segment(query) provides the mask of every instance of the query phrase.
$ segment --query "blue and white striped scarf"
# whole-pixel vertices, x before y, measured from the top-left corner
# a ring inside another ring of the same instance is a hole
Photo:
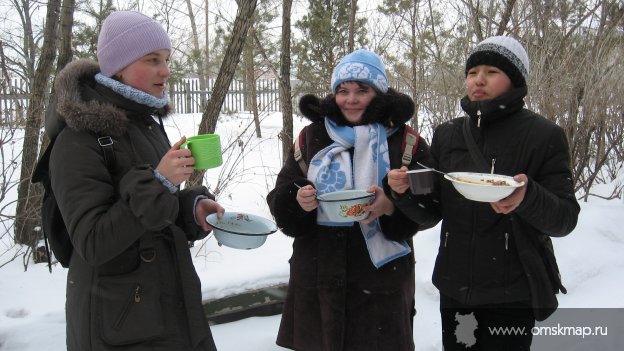
[[[338,126],[330,119],[326,117],[325,122],[326,129],[333,143],[316,154],[311,160],[307,177],[316,187],[318,195],[341,190],[356,189],[367,189],[374,184],[382,186],[382,180],[390,169],[389,154],[387,142],[387,137],[396,131],[396,128],[387,130],[383,125],[377,123],[352,127],[348,126]],[[381,230],[379,218],[368,224],[359,223],[364,236],[372,263],[378,268],[395,259],[411,253],[411,249],[405,241],[398,242],[386,239]],[[329,220],[319,207],[317,214],[317,223],[326,226],[350,226],[354,223],[336,223]],[[353,162],[349,150],[354,147]]]

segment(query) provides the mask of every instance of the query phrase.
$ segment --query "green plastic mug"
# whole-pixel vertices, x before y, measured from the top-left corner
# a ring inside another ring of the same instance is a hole
[[[187,138],[187,141],[181,145],[181,148],[188,148],[191,152],[192,155],[195,160],[194,169],[206,169],[218,167],[222,164],[222,154],[219,134],[204,134]]]

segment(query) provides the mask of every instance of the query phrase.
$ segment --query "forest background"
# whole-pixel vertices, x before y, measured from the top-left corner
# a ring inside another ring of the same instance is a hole
[[[221,109],[232,80],[244,82],[246,108],[253,113],[255,132],[259,138],[263,112],[256,100],[256,81],[262,77],[273,77],[279,81],[279,101],[283,122],[280,134],[282,156],[291,149],[297,97],[304,93],[328,94],[331,71],[340,58],[355,49],[365,47],[377,52],[383,57],[391,84],[413,97],[417,107],[411,122],[429,141],[436,126],[461,114],[458,102],[463,93],[464,63],[471,47],[490,35],[512,35],[527,47],[531,63],[527,106],[563,127],[569,140],[575,189],[580,201],[595,196],[608,199],[621,198],[624,185],[620,182],[624,155],[624,2],[620,0],[579,1],[575,0],[457,0],[453,1],[405,0],[364,1],[302,0],[147,0],[124,1],[100,0],[0,0],[0,142],[4,145],[20,143],[16,153],[0,153],[0,237],[24,250],[6,250],[11,256],[0,255],[0,266],[21,257],[26,270],[32,257],[38,261],[41,236],[39,210],[42,188],[29,182],[37,160],[49,141],[42,128],[47,104],[54,95],[53,84],[56,73],[69,62],[80,57],[94,58],[99,29],[104,18],[112,11],[132,9],[145,13],[163,23],[173,40],[171,89],[184,78],[197,77],[202,95],[202,117],[198,127],[198,133],[212,133],[225,113]],[[213,190],[217,196],[227,196],[236,183],[239,173],[223,171]],[[601,184],[613,184],[611,194],[593,194],[592,188]],[[198,171],[188,184],[203,182],[204,174]],[[26,82],[24,88],[10,84],[16,78]]]

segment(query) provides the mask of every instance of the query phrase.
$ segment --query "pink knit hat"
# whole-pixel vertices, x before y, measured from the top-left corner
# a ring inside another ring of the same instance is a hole
[[[118,11],[110,14],[105,20],[103,24],[98,38],[97,51],[98,62],[103,75],[110,77],[117,73],[130,64],[149,53],[162,49],[167,49],[171,52],[171,43],[168,35],[161,24],[149,17],[138,12],[130,11]]]

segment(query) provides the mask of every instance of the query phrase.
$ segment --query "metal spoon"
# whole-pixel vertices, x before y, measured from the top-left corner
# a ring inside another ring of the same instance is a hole
[[[419,162],[416,162],[418,165],[426,169],[432,170],[433,171],[444,175],[447,176],[452,179],[455,180],[459,181],[460,180],[456,177],[444,172],[438,170],[424,165]]]

